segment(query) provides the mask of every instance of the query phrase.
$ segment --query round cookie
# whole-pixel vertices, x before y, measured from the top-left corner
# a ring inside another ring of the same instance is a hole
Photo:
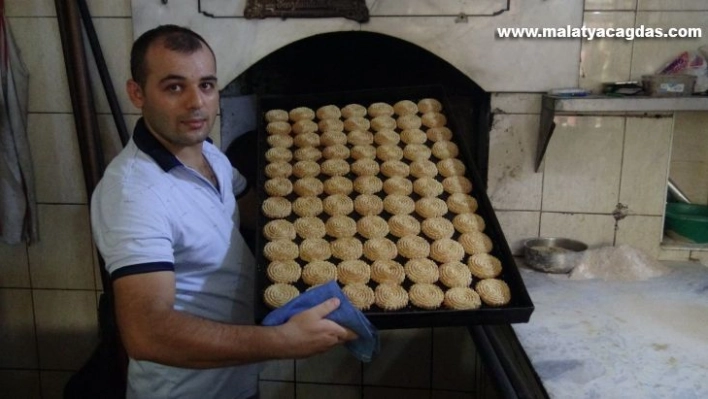
[[[456,158],[448,158],[438,162],[436,166],[443,177],[460,176],[464,176],[466,169],[464,163],[460,160]]]
[[[319,175],[321,171],[321,168],[319,163],[315,161],[297,161],[292,168],[292,174],[299,178],[311,177],[315,177]]]
[[[408,196],[404,195],[388,195],[383,199],[383,204],[384,210],[393,215],[401,215],[408,214],[412,213],[415,209],[415,201]]]
[[[433,240],[438,240],[444,238],[450,238],[454,235],[455,231],[454,224],[447,219],[443,217],[426,218],[421,224],[421,229],[423,233],[428,237]]]
[[[293,152],[286,148],[280,147],[275,147],[267,150],[265,154],[265,159],[269,162],[289,162],[293,157]]]
[[[287,111],[280,109],[273,109],[266,112],[264,117],[267,122],[283,121],[286,122],[289,120],[289,116]]]
[[[410,259],[427,258],[430,251],[430,244],[426,239],[417,235],[409,235],[400,238],[396,243],[399,254],[404,257]]]
[[[301,217],[309,217],[316,216],[320,215],[323,211],[323,204],[321,199],[317,197],[313,196],[306,196],[304,197],[300,197],[295,199],[292,205],[292,209],[294,213]]]
[[[329,236],[337,238],[348,237],[352,237],[356,234],[357,230],[357,222],[353,219],[347,216],[341,215],[331,216],[325,223],[326,231]]]
[[[311,109],[307,107],[297,107],[289,111],[289,119],[295,122],[302,120],[311,120],[315,118],[315,112]]]
[[[511,298],[511,292],[509,287],[504,281],[497,279],[484,279],[476,283],[475,290],[479,295],[482,301],[487,305],[495,307],[498,306],[502,306],[508,304]]]
[[[403,142],[407,144],[424,144],[427,140],[426,133],[421,130],[416,128],[417,129],[406,129],[400,132],[400,137]]]
[[[342,115],[341,110],[335,105],[330,104],[319,107],[316,111],[316,115],[319,120],[329,119],[339,119]]]
[[[316,147],[320,145],[320,135],[314,132],[309,132],[307,133],[299,134],[292,139],[294,144],[299,148],[308,147]]]
[[[413,101],[407,100],[402,100],[397,102],[393,105],[394,113],[399,116],[410,115],[415,115],[418,111],[418,106]]]
[[[377,152],[375,147],[371,145],[356,145],[351,148],[350,153],[351,158],[356,160],[363,159],[375,159]]]
[[[293,172],[293,168],[291,164],[287,162],[274,162],[266,165],[264,170],[267,177],[271,178],[282,177],[286,178],[290,176]]]
[[[316,132],[318,131],[319,127],[313,120],[300,120],[292,124],[292,131],[297,135]]]
[[[326,283],[337,278],[337,269],[335,265],[328,261],[319,260],[321,261],[316,261],[310,262],[303,267],[302,272],[302,279],[307,285],[314,286]]]
[[[317,161],[322,158],[322,154],[320,150],[314,147],[303,147],[295,150],[293,155],[296,160],[301,161]]]
[[[353,187],[355,191],[361,194],[373,194],[381,191],[383,187],[383,182],[378,177],[374,176],[360,176],[355,179],[353,183]]]
[[[404,177],[395,176],[387,179],[383,182],[383,190],[386,194],[390,195],[409,196],[413,191],[413,183],[408,179]]]
[[[266,270],[267,275],[270,280],[275,283],[293,283],[297,282],[301,275],[301,267],[296,261],[292,260],[276,261],[270,262]]]
[[[295,181],[293,185],[293,191],[298,195],[302,197],[307,196],[316,196],[320,195],[324,190],[323,182],[316,178],[312,177],[305,177]]]
[[[399,263],[393,260],[376,260],[371,266],[371,273],[370,275],[371,279],[380,284],[386,283],[395,284],[401,284],[405,278],[405,274],[404,267]]]
[[[418,129],[422,126],[422,121],[420,117],[416,115],[411,114],[407,115],[401,116],[396,119],[396,124],[398,128],[402,130],[411,129]]]
[[[265,244],[263,251],[264,256],[271,261],[282,261],[293,260],[297,258],[299,254],[299,252],[297,244],[291,240],[283,239],[270,241]]]
[[[467,194],[463,193],[453,193],[447,198],[446,202],[450,211],[457,214],[472,213],[476,211],[478,207],[478,204],[475,198]]]
[[[324,192],[330,195],[338,195],[336,194],[349,195],[353,190],[353,182],[349,178],[342,176],[334,176],[324,181]]]
[[[369,265],[363,261],[359,260],[347,260],[340,262],[337,266],[337,278],[340,283],[344,285],[360,283],[364,284],[369,282],[371,271]]]
[[[344,122],[344,130],[348,132],[359,130],[360,131],[367,131],[371,126],[369,120],[363,117],[354,116],[354,117],[347,118]]]
[[[321,172],[326,175],[331,176],[343,176],[349,173],[350,169],[350,164],[344,159],[340,159],[337,158],[333,159],[327,159],[321,163]]]
[[[275,219],[267,222],[263,228],[263,235],[267,240],[271,241],[281,239],[294,240],[296,237],[296,230],[294,225],[290,222],[284,219]]]
[[[442,111],[443,107],[440,101],[434,98],[423,98],[417,102],[418,111],[423,114],[430,112],[438,112]]]
[[[334,145],[325,147],[322,151],[322,156],[326,159],[330,160],[331,159],[337,159],[344,160],[350,157],[350,152],[349,148],[345,145],[339,144]]]
[[[323,132],[328,131],[344,131],[344,125],[342,121],[338,119],[332,118],[328,119],[323,119],[318,122],[318,127],[319,131]]]
[[[264,292],[264,301],[267,306],[272,309],[276,309],[284,305],[288,302],[296,297],[300,294],[299,290],[294,286],[290,284],[276,283],[267,287]]]
[[[448,211],[445,201],[439,198],[435,197],[424,197],[415,202],[415,210],[417,214],[424,218],[432,218],[444,216]]]
[[[305,261],[310,262],[319,260],[323,261],[329,259],[332,255],[329,243],[328,241],[322,238],[309,238],[303,240],[300,244],[299,248],[300,258]]]
[[[456,144],[450,141],[438,141],[433,144],[431,150],[433,155],[441,160],[451,158],[456,158],[459,154],[459,149]]]
[[[467,194],[471,193],[472,189],[472,184],[470,180],[463,176],[451,176],[444,179],[442,183],[444,188],[447,193],[453,194],[458,193]]]
[[[476,277],[481,279],[494,278],[498,276],[501,273],[502,269],[501,261],[494,256],[487,253],[478,253],[469,257],[468,262],[468,266],[472,274]]]
[[[289,148],[293,146],[294,140],[292,136],[283,134],[273,134],[268,136],[266,140],[270,147],[276,147]]]
[[[367,159],[366,158],[357,160],[351,164],[351,171],[358,176],[376,176],[380,171],[380,167],[379,163],[372,159]]]
[[[265,216],[271,218],[284,218],[290,215],[292,211],[292,205],[288,199],[281,197],[270,197],[265,200],[260,208]]]
[[[296,231],[297,235],[304,239],[313,238],[323,238],[326,234],[326,229],[325,224],[320,218],[313,216],[307,217],[301,217],[295,220],[293,224]]]
[[[426,132],[427,139],[433,142],[444,141],[448,141],[452,140],[453,135],[451,130],[446,127],[435,127],[433,128],[429,128]]]
[[[383,238],[387,236],[389,232],[388,222],[384,219],[375,215],[369,215],[361,218],[356,222],[357,232],[362,236],[368,239],[377,238]]]
[[[271,121],[266,126],[266,133],[273,135],[275,134],[280,135],[286,135],[290,134],[292,130],[292,126],[286,121]]]
[[[411,175],[417,178],[428,177],[435,177],[438,173],[436,164],[431,161],[426,159],[427,160],[422,160],[411,162],[410,167],[410,171]]]
[[[410,215],[406,214],[393,215],[395,216],[390,217],[388,221],[390,233],[397,237],[403,237],[409,235],[415,235],[419,234],[421,228],[420,223],[416,218]]]
[[[372,215],[378,215],[382,212],[384,207],[383,200],[379,197],[375,195],[371,194],[359,194],[354,200],[354,208],[358,214],[363,216]]]
[[[381,129],[375,133],[373,137],[374,141],[378,145],[396,145],[401,141],[401,137],[398,133],[391,129]]]
[[[395,243],[386,238],[376,238],[367,240],[364,244],[363,253],[366,258],[373,261],[380,260],[389,260],[394,259],[397,255],[397,248]]]
[[[278,197],[282,197],[286,196],[292,192],[293,188],[291,181],[287,178],[282,177],[279,177],[266,180],[264,184],[264,191],[270,196]]]
[[[430,177],[424,177],[416,179],[413,183],[413,191],[422,197],[436,197],[441,195],[444,191],[443,185],[435,179]]]
[[[411,286],[408,292],[410,301],[415,306],[425,309],[438,309],[444,300],[444,293],[437,285],[421,283],[416,283]]]
[[[411,259],[406,262],[404,266],[404,270],[407,278],[415,283],[425,283],[432,284],[439,280],[439,270],[437,264],[428,258],[419,258],[417,259]]]
[[[365,284],[361,283],[346,284],[342,289],[342,290],[354,307],[360,310],[368,310],[375,301],[375,295],[373,290]]]
[[[465,254],[464,249],[461,244],[452,239],[444,238],[435,241],[431,244],[430,257],[434,260],[441,263],[445,263],[462,260]]]
[[[378,307],[389,311],[401,309],[408,305],[408,293],[402,286],[395,284],[379,284],[375,290],[375,302]]]
[[[473,213],[463,213],[456,215],[453,219],[453,225],[458,232],[463,233],[468,233],[478,231],[483,231],[486,226],[484,221],[480,215]]]
[[[481,305],[481,300],[478,294],[474,290],[469,287],[455,287],[448,289],[445,293],[445,297],[443,301],[444,306],[451,309],[462,310],[469,310],[478,309]]]
[[[367,115],[367,108],[359,104],[349,104],[344,107],[341,110],[342,117],[346,118],[357,117],[363,117]]]
[[[383,175],[387,177],[407,177],[410,173],[410,169],[409,165],[402,161],[398,160],[384,161],[380,166],[380,170]]]
[[[396,145],[383,145],[376,148],[376,157],[380,159],[381,161],[400,160],[403,158],[403,150]]]
[[[458,238],[458,242],[461,244],[465,251],[467,253],[471,255],[484,253],[488,253],[493,249],[493,244],[490,238],[485,234],[481,232],[477,231],[473,231],[461,234]]]
[[[368,131],[362,130],[352,130],[347,135],[347,141],[350,145],[354,146],[359,145],[371,145],[374,141],[374,134]]]
[[[423,114],[420,119],[423,125],[429,128],[443,127],[446,126],[447,122],[446,116],[444,114],[437,112],[429,112]]]
[[[354,237],[343,237],[335,240],[330,243],[332,254],[335,257],[342,260],[353,260],[361,258],[363,254],[363,245],[359,239]]]
[[[460,261],[453,261],[451,262],[443,263],[439,268],[440,275],[439,279],[441,283],[450,288],[455,287],[468,287],[472,281],[472,276],[468,267]]]
[[[373,118],[381,116],[390,116],[394,114],[394,108],[390,104],[383,102],[376,102],[371,104],[367,109],[368,115]]]
[[[323,201],[323,206],[324,212],[331,216],[340,215],[347,215],[353,212],[354,208],[354,202],[349,196],[342,194],[336,194],[326,197]]]
[[[373,118],[370,122],[370,127],[375,131],[379,131],[384,129],[393,130],[398,126],[396,120],[389,116],[385,116],[381,115],[383,116],[378,116]]]
[[[431,149],[427,146],[423,144],[407,144],[403,150],[403,156],[408,160],[413,162],[418,161],[429,159],[431,155]]]
[[[326,131],[321,134],[320,139],[320,144],[324,146],[336,145],[339,144],[343,145],[347,143],[347,134],[343,132],[339,131]]]

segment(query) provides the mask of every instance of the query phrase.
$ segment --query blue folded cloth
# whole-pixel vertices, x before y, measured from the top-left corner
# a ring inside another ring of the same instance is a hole
[[[379,353],[380,343],[377,329],[373,326],[361,311],[354,307],[342,291],[335,280],[313,288],[301,294],[281,307],[271,312],[263,319],[262,324],[266,326],[273,326],[286,323],[292,316],[311,308],[333,297],[339,298],[341,303],[339,307],[325,317],[353,331],[358,335],[357,339],[345,343],[345,347],[359,360],[365,362],[370,362],[375,355]]]

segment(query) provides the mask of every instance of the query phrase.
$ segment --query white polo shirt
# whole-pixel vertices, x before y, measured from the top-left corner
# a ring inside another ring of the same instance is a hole
[[[239,232],[238,210],[234,195],[246,190],[247,182],[231,165],[226,156],[210,143],[204,142],[203,153],[213,169],[219,184],[219,190],[196,171],[184,165],[152,136],[141,119],[137,124],[131,141],[110,164],[92,196],[91,217],[94,237],[112,280],[125,276],[158,271],[174,271],[176,280],[175,309],[207,319],[232,324],[254,324],[253,313],[255,261]],[[130,359],[128,398],[193,398],[198,397],[231,399],[248,397],[256,393],[258,366],[248,366],[199,370],[185,369]]]

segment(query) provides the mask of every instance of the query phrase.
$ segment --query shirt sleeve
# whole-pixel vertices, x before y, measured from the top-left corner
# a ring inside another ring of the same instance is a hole
[[[249,187],[249,183],[247,180],[237,169],[233,168],[233,178],[232,180],[233,192],[236,198],[247,192]]]

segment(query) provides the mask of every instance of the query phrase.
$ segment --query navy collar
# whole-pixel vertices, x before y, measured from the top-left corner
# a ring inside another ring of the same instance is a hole
[[[170,151],[165,148],[163,144],[159,142],[147,127],[143,118],[141,117],[136,124],[133,133],[133,140],[139,149],[149,155],[165,172],[169,172],[174,167],[183,165]],[[211,138],[207,138],[207,142],[211,142]]]

